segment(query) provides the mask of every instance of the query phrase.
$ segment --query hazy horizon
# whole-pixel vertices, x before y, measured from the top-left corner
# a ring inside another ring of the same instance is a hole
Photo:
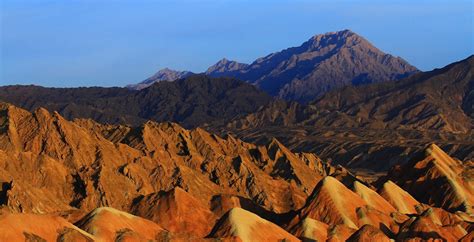
[[[222,58],[248,63],[258,58],[289,47],[298,46],[314,35],[346,29],[350,29],[368,40],[384,52],[401,57],[421,70],[425,71],[444,66],[473,54],[473,6],[471,1],[395,1],[387,2],[367,1],[263,1],[251,4],[247,1],[136,1],[132,3],[124,1],[74,1],[70,2],[52,1],[1,1],[1,44],[0,85],[31,84],[54,87],[98,86],[121,86],[142,81],[163,68],[201,72]]]

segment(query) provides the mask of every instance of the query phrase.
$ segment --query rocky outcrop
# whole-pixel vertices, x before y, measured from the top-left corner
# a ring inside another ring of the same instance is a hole
[[[392,169],[388,176],[388,178],[394,181],[420,201],[430,205],[443,208],[449,211],[458,211],[473,212],[474,200],[474,171],[472,168],[472,162],[464,164],[460,161],[452,158],[436,145],[431,144],[420,157],[405,165],[397,169]]]
[[[431,145],[420,157],[407,164],[401,174],[396,166],[388,175],[375,180],[356,175],[342,166],[333,166],[311,153],[295,153],[274,138],[263,146],[248,143],[231,136],[219,137],[199,128],[188,130],[175,123],[157,123],[150,121],[139,127],[131,127],[120,125],[103,125],[90,120],[67,121],[57,112],[51,113],[44,109],[39,109],[32,113],[8,104],[0,104],[0,240],[100,241],[151,240],[155,241],[214,239],[261,241],[310,239],[334,241],[363,240],[375,236],[380,239],[414,240],[431,239],[457,240],[470,238],[474,217],[469,207],[469,181],[470,167],[450,157],[435,145]],[[419,194],[420,189],[430,189],[429,195]]]
[[[43,108],[31,113],[13,106],[4,104],[1,114],[2,130],[0,137],[0,180],[2,184],[2,204],[15,211],[28,212],[51,212],[78,209],[90,210],[100,206],[112,206],[128,212],[134,199],[162,191],[169,191],[175,187],[180,187],[203,203],[208,204],[212,197],[219,194],[232,194],[247,198],[270,211],[284,212],[301,207],[317,182],[325,175],[325,163],[313,154],[293,153],[275,140],[266,146],[257,146],[228,136],[224,139],[208,133],[201,129],[187,130],[176,124],[148,122],[139,128],[129,128],[122,126],[104,126],[82,120],[77,123],[68,121],[56,113],[50,113]]]
[[[217,219],[207,206],[180,188],[177,187],[168,192],[156,193],[150,194],[135,200],[131,210],[133,214],[149,219],[159,224],[165,229],[173,233],[175,237],[182,235],[187,238],[202,238],[209,234]]]

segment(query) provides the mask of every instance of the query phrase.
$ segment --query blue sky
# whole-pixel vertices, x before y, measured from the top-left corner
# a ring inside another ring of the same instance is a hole
[[[473,1],[439,0],[424,1],[394,0],[374,1],[363,0],[301,1],[187,0],[163,1],[139,0],[131,1],[109,0],[59,1],[37,0],[0,0],[1,24],[0,85],[19,84],[31,84],[62,87],[69,86],[120,86],[141,81],[163,67],[200,72],[224,57],[242,62],[249,63],[255,59],[291,46],[297,46],[316,34],[345,29],[350,29],[363,36],[383,51],[402,57],[421,70],[430,70],[464,58],[474,53]]]

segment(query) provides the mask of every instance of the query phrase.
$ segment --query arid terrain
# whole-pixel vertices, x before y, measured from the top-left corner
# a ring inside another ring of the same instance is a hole
[[[474,56],[428,72],[421,72],[402,59],[382,52],[360,36],[348,30],[314,36],[299,47],[292,47],[245,64],[223,59],[202,74],[166,69],[140,83],[124,87],[55,88],[16,85],[0,87],[0,241],[392,241],[474,241]]]
[[[472,161],[463,162],[448,155],[435,144],[426,145],[423,153],[402,166],[394,166],[388,173],[375,180],[352,173],[341,166],[334,166],[312,153],[294,153],[275,139],[263,146],[244,142],[232,136],[218,137],[199,128],[188,131],[177,124],[148,122],[137,128],[120,125],[103,125],[90,120],[81,119],[69,121],[58,114],[39,109],[32,113],[9,104],[1,104],[0,169],[2,215],[0,219],[1,241],[10,241],[23,238],[70,241],[107,241],[128,239],[137,240],[208,239],[214,238],[239,239],[244,241],[288,239],[333,240],[357,239],[376,236],[381,240],[427,238],[440,238],[470,241],[473,235],[474,173]]]

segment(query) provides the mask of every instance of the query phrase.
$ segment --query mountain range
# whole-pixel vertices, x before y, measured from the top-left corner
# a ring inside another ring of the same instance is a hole
[[[473,237],[474,171],[472,162],[463,162],[451,157],[434,144],[425,147],[425,151],[402,167],[394,166],[387,175],[376,178],[362,174],[356,175],[340,166],[334,166],[312,153],[294,153],[275,139],[265,145],[254,145],[230,136],[222,138],[200,129],[187,130],[176,124],[148,122],[138,127],[99,124],[89,119],[68,121],[56,112],[51,113],[41,108],[32,113],[9,104],[1,103],[0,111],[0,241],[26,240],[31,241],[157,241],[223,239],[247,241],[276,240],[297,241],[301,240],[360,241],[376,238],[380,241],[434,239],[470,241]]]
[[[84,88],[47,88],[36,86],[10,86],[0,87],[0,100],[17,105],[32,111],[40,107],[53,111],[58,111],[68,119],[81,118],[91,118],[99,122],[117,124],[140,125],[148,120],[177,122],[186,127],[195,127],[214,120],[229,120],[239,115],[247,114],[255,111],[261,106],[270,102],[272,97],[249,84],[230,78],[213,78],[203,75],[196,75],[172,82],[159,82],[145,89],[134,91],[124,88],[102,88],[98,87]]]
[[[204,74],[215,77],[233,77],[253,84],[271,95],[288,100],[294,100],[302,102],[310,101],[329,91],[349,85],[352,86],[401,79],[419,71],[402,59],[382,52],[364,38],[349,30],[344,30],[314,36],[298,47],[293,47],[259,58],[250,64],[245,64],[223,59],[207,69]],[[163,78],[162,73],[170,73],[170,69],[163,69],[152,77],[138,84],[129,87],[139,89],[147,86],[156,81],[179,79],[188,76],[190,72],[175,71]]]
[[[137,84],[132,84],[125,86],[128,88],[134,90],[140,90],[148,87],[152,85],[157,82],[164,81],[172,81],[185,78],[194,74],[194,73],[187,71],[178,71],[167,68],[165,68],[160,70],[152,76],[141,82]]]
[[[473,117],[474,55],[463,60],[429,72],[418,73],[399,81],[379,83],[358,87],[348,87],[330,92],[306,105],[281,101],[274,101],[262,107],[258,111],[222,124],[220,128],[213,128],[215,132],[230,132],[251,142],[265,142],[276,137],[291,148],[300,151],[316,152],[322,157],[327,159],[331,158],[349,167],[368,168],[379,170],[385,170],[392,165],[405,162],[428,142],[436,142],[451,153],[462,159],[474,159],[474,121]],[[400,153],[407,154],[403,160],[390,160],[386,158],[387,154]]]
[[[163,70],[139,85],[122,88],[51,88],[17,85],[0,87],[0,241],[310,241],[473,241],[474,232],[474,55],[433,71],[421,72],[401,59],[383,53],[355,33],[347,30],[315,36],[299,47],[290,48],[259,59],[248,65],[224,59],[200,74]]]
[[[68,119],[89,118],[101,123],[120,124],[138,126],[149,120],[160,122],[167,121],[177,122],[187,128],[201,127],[222,135],[229,132],[246,141],[262,144],[271,141],[274,136],[292,149],[303,152],[315,152],[325,159],[332,159],[339,164],[349,167],[385,171],[391,166],[406,162],[429,142],[436,142],[450,154],[464,160],[474,159],[473,130],[474,124],[472,110],[474,56],[429,72],[421,72],[397,81],[370,84],[358,87],[347,87],[332,91],[306,104],[275,99],[250,84],[231,78],[214,78],[201,74],[171,82],[158,82],[150,87],[137,91],[121,88],[46,88],[34,86],[10,86],[0,87],[0,101],[8,102],[32,111],[42,106],[50,111],[57,111]],[[400,152],[407,154],[403,159],[396,155],[393,160],[383,158],[390,154],[396,154]]]

